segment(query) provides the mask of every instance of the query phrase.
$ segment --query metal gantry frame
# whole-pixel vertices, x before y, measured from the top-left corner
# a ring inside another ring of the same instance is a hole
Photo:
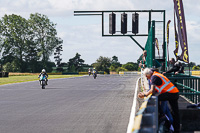
[[[133,34],[135,33],[129,34],[122,34],[118,35],[114,34],[105,34],[104,29],[104,20],[105,14],[112,13],[145,13],[143,12],[148,13],[148,31],[149,33],[150,28],[152,24],[152,13],[154,13],[158,12],[163,13],[163,17],[162,21],[156,21],[155,19],[155,22],[162,22],[163,24],[163,56],[163,60],[165,63],[165,70],[167,66],[167,53],[165,37],[165,10],[109,10],[105,11],[74,11],[74,16],[101,16],[102,18],[102,36],[105,37],[130,37],[142,50],[146,49],[140,45],[140,43],[133,37],[140,36],[148,36],[148,33],[146,34]],[[155,55],[153,55],[154,59],[155,57]],[[155,52],[153,53],[155,54]]]

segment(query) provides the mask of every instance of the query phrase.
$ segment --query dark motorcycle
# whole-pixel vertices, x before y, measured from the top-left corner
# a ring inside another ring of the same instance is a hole
[[[91,72],[88,72],[89,76],[91,75]]]
[[[46,76],[43,74],[41,74],[40,79],[40,84],[42,87],[42,89],[45,89],[46,83]]]

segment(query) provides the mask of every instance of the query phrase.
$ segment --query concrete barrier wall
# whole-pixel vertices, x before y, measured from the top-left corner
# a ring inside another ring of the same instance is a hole
[[[138,133],[142,132],[149,133],[153,133],[158,131],[158,98],[155,96],[153,96],[149,95],[148,97],[144,97],[144,101],[140,107],[139,111],[136,113],[132,130],[131,129],[131,133]],[[146,77],[143,73],[143,71],[141,71],[141,80],[140,85],[141,83],[141,88],[139,87],[138,89],[142,89],[138,91],[145,91],[149,90],[149,85],[148,81]]]

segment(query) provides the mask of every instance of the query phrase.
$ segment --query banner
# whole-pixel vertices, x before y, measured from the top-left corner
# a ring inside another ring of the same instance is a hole
[[[159,49],[158,40],[159,39],[155,38],[155,43],[156,47],[158,50],[158,55],[161,55],[159,53]]]
[[[181,55],[179,56],[179,60],[181,60],[187,63],[189,63],[188,47],[187,38],[186,28],[185,19],[183,5],[182,0],[174,0],[174,9],[177,17],[178,29],[178,35],[180,43],[180,44],[182,51]]]
[[[169,43],[169,25],[171,21],[170,19],[167,24],[167,47],[168,59],[169,62],[169,47],[168,49]]]
[[[178,57],[178,52],[179,44],[179,40],[177,31],[176,26],[175,12],[174,10],[174,23],[175,37],[175,48],[174,53],[177,60]]]

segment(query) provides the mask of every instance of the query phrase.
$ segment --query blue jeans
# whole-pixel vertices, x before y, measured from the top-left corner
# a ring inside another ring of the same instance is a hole
[[[168,116],[171,123],[173,123],[173,118],[170,111],[168,106],[167,101],[161,101],[161,107],[163,111],[163,113],[167,115]]]

